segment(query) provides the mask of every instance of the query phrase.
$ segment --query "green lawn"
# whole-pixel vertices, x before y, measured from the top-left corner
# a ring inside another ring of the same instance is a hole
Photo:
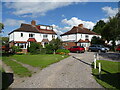
[[[27,76],[31,76],[32,75],[31,72],[32,71],[30,71],[26,68],[21,65],[22,64],[16,63],[16,62],[11,60],[11,57],[3,57],[2,59],[4,63],[11,67],[11,68],[15,74],[19,75],[20,77]]]
[[[65,55],[59,55],[47,54],[45,55],[15,55],[7,57],[3,57],[2,59],[4,63],[6,63],[9,67],[10,65],[11,69],[15,72],[13,73],[16,74],[22,77],[25,76],[31,76],[32,75],[31,71],[30,71],[25,67],[24,67],[20,64],[10,59],[14,59],[22,63],[23,63],[36,67],[40,67],[40,69],[44,68],[48,66],[53,63],[55,63],[59,61],[64,59],[65,58],[69,56]]]
[[[37,67],[44,68],[51,64],[59,61],[69,56],[65,55],[55,55],[51,54],[47,54],[45,55],[15,55],[11,57],[13,58],[20,62],[31,65],[32,66]]]
[[[97,67],[98,65],[98,62],[101,62],[102,67],[101,78],[99,78],[98,69],[98,66],[97,68],[97,69],[92,69],[92,72],[97,82],[102,85],[102,86],[106,88],[119,89],[120,90],[120,78],[119,80],[120,76],[120,72],[119,65],[120,67],[120,62],[115,62],[102,60],[98,60],[97,63]]]

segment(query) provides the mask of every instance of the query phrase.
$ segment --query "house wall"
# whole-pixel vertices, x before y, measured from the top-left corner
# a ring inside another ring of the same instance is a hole
[[[9,37],[9,42],[13,40],[16,41],[23,41],[27,42],[27,41],[30,37],[29,38],[29,34],[35,34],[33,38],[35,38],[37,42],[41,42],[43,40],[43,36],[44,34],[39,33],[25,32],[14,32],[10,34]],[[52,34],[46,34],[49,36],[47,38],[50,42],[52,39]],[[21,37],[21,33],[23,33],[23,37]],[[55,35],[55,38],[57,38],[57,35]]]
[[[90,42],[93,36],[101,37],[99,36],[101,35],[95,35],[83,34],[70,34],[72,35],[67,35],[61,36],[62,41],[79,41],[81,38],[83,40],[88,39]],[[86,38],[86,35],[88,35],[88,38]]]

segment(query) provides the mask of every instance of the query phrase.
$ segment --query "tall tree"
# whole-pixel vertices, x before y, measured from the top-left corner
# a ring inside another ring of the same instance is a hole
[[[101,35],[102,31],[102,29],[105,25],[106,24],[103,20],[99,20],[93,28],[93,31]]]
[[[2,30],[3,28],[4,30],[4,24],[2,23],[0,23],[0,34]]]
[[[102,38],[105,38],[108,42],[111,41],[112,41],[113,48],[114,50],[115,42],[118,38],[120,35],[120,30],[119,25],[120,27],[120,21],[117,16],[113,16],[115,17],[109,17],[109,20],[103,28],[101,35],[104,37]]]
[[[7,37],[2,37],[2,45],[7,45],[9,42],[9,38]]]

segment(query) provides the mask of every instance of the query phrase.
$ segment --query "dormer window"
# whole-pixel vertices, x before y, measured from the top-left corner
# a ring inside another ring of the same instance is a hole
[[[21,37],[23,37],[23,33],[21,33]]]

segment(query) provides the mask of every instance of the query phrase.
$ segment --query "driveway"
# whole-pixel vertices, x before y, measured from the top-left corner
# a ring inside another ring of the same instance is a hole
[[[120,53],[113,52],[109,52],[107,53],[102,53],[98,54],[102,57],[101,59],[101,61],[103,57],[104,59],[105,60],[116,61],[120,62]]]
[[[42,70],[38,73],[34,74],[33,76],[28,78],[28,79],[21,83],[17,84],[17,83],[11,86],[11,88],[102,88],[102,86],[101,86],[96,82],[91,74],[91,67],[90,65],[93,61],[93,57],[94,53],[92,52],[86,52],[81,54],[71,53],[71,56],[57,63],[53,64],[46,68]]]

